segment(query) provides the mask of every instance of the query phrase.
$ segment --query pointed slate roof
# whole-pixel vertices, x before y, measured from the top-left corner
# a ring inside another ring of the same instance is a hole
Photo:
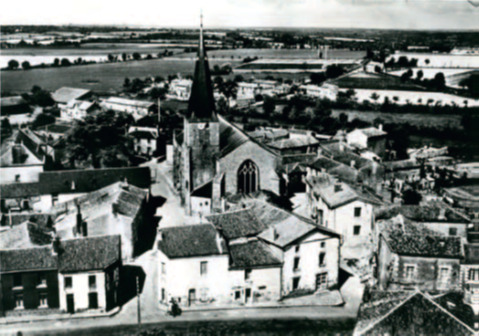
[[[215,110],[215,104],[210,72],[206,52],[204,45],[203,32],[203,26],[201,21],[198,52],[197,61],[196,59],[194,76],[188,108],[188,114],[191,121],[207,121],[216,120],[217,118]]]

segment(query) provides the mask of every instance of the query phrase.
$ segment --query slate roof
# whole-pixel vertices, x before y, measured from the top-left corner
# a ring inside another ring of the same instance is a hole
[[[149,188],[151,183],[150,167],[129,167],[127,168],[113,168],[93,169],[77,170],[49,171],[40,173],[39,177],[40,193],[45,194],[78,193],[89,192],[94,191],[117,182],[126,180],[130,184],[142,188]],[[74,183],[74,188],[71,187]]]
[[[252,240],[250,241],[234,243],[229,245],[230,256],[231,260],[230,264],[230,268],[235,269],[253,268],[257,267],[274,266],[281,266],[282,262],[281,251],[259,240]]]
[[[20,198],[24,198],[36,196],[40,195],[40,187],[39,183],[35,182],[29,183],[20,183],[4,184],[0,184],[0,199]]]
[[[383,234],[391,250],[399,255],[411,256],[428,257],[451,258],[462,258],[464,254],[460,237],[433,235],[427,235],[407,234],[401,230],[395,230]]]
[[[214,224],[217,229],[220,230],[227,239],[236,239],[236,238],[252,236],[256,235],[268,228],[268,224],[265,224],[256,217],[254,209],[251,206],[244,209],[226,212],[219,214],[208,216],[207,219]]]
[[[158,243],[158,248],[169,258],[179,258],[201,256],[221,255],[225,253],[226,248],[222,242],[221,245],[221,249],[218,245],[217,232],[213,225],[209,224],[197,224],[199,225],[194,225],[171,227],[161,229],[161,239]]]
[[[39,270],[56,270],[58,266],[57,256],[52,254],[51,246],[21,249],[0,250],[0,273],[7,272]]]
[[[60,244],[59,263],[58,268],[60,272],[76,272],[96,270],[103,270],[109,266],[121,260],[121,239],[119,235],[113,235],[107,236],[82,238],[67,240],[62,240]]]
[[[74,99],[79,99],[85,96],[91,92],[92,91],[84,89],[67,87],[63,87],[59,89],[52,93],[52,99],[58,103],[63,103],[65,104]]]
[[[473,335],[474,331],[465,323],[427,295],[420,292],[392,292],[372,291],[369,298],[363,297],[363,301],[360,307],[356,326],[353,335],[380,335],[392,330],[401,335],[425,334],[436,335],[434,334],[457,335]]]

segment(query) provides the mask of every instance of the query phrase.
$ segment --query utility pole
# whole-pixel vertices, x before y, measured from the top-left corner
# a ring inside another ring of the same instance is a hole
[[[141,327],[141,320],[140,297],[139,279],[139,276],[136,276],[136,283],[137,301],[137,310],[138,326]]]

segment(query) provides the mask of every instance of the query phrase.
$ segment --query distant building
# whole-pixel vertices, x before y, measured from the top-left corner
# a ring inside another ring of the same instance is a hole
[[[47,313],[59,313],[63,311],[71,313],[92,309],[99,311],[109,310],[118,305],[118,289],[121,263],[120,236],[105,236],[101,237],[66,240],[54,240],[51,245],[20,249],[0,250],[0,289],[2,293],[0,297],[0,315],[13,316],[43,311]]]
[[[149,127],[145,127],[131,126],[128,131],[129,135],[133,137],[134,145],[135,152],[141,155],[151,156],[157,151],[158,147],[158,140],[159,136],[157,128]]]
[[[302,135],[300,136],[296,136],[292,138],[276,140],[271,142],[267,143],[267,146],[274,150],[279,152],[283,157],[283,155],[306,154],[314,154],[318,152],[319,142],[317,139],[310,135]]]
[[[76,88],[67,87],[63,87],[52,93],[52,98],[57,104],[60,109],[65,108],[70,101],[74,100],[84,100],[90,98],[92,94],[91,90]]]
[[[351,146],[357,147],[360,149],[368,149],[376,154],[380,157],[384,157],[386,144],[386,139],[387,133],[382,130],[382,124],[378,128],[372,127],[361,129],[357,129],[348,133],[346,136],[347,144]]]
[[[61,107],[60,114],[61,118],[65,120],[82,120],[88,116],[100,110],[99,104],[93,101],[79,101],[75,99],[70,101],[66,105]]]
[[[327,83],[325,83],[320,86],[312,84],[304,85],[300,86],[299,88],[304,91],[304,92],[307,96],[312,97],[323,99],[328,99],[334,101],[336,101],[338,92],[338,87],[335,85]]]
[[[32,112],[31,108],[24,98],[20,96],[13,96],[11,97],[4,97],[0,98],[0,102],[1,112],[2,116],[5,116],[19,114],[23,114]]]
[[[150,114],[154,113],[158,113],[158,105],[154,102],[139,100],[128,99],[119,97],[110,97],[101,101],[100,105],[103,109],[107,110],[111,110],[119,112],[125,112],[133,116],[134,120],[138,120]]]
[[[173,79],[169,85],[168,91],[167,98],[174,99],[182,101],[188,101],[190,97],[193,81],[189,79]]]
[[[255,80],[251,82],[238,82],[238,90],[237,94],[240,99],[249,98],[253,98],[257,95],[266,96],[264,95],[272,96],[278,94],[288,93],[289,86],[285,85],[273,80]]]

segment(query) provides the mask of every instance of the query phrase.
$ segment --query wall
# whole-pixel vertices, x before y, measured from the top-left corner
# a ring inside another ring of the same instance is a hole
[[[450,228],[454,228],[458,231],[457,232],[456,236],[458,236],[462,238],[467,239],[467,223],[456,223],[434,222],[422,222],[423,226],[424,224],[426,228],[445,234],[446,236],[450,236],[449,231]]]
[[[67,294],[74,294],[74,303],[75,311],[83,311],[88,309],[89,305],[89,301],[88,294],[91,292],[96,292],[98,297],[98,308],[101,310],[106,310],[105,274],[100,271],[90,271],[92,272],[70,273],[60,273],[58,276],[59,281],[60,305],[60,309],[67,312],[67,305],[66,298]],[[96,288],[92,289],[89,288],[89,275],[96,275]],[[65,289],[65,278],[70,276],[72,277],[72,289]]]
[[[46,271],[24,272],[20,273],[22,277],[22,282],[23,288],[13,290],[14,273],[2,274],[0,277],[2,294],[1,298],[3,305],[3,309],[6,311],[15,309],[15,293],[23,294],[24,305],[24,309],[37,309],[39,305],[39,292],[47,292],[48,308],[59,308],[58,287],[58,278],[56,269],[51,271]],[[40,272],[41,273],[45,274],[47,285],[46,286],[38,286]]]
[[[0,169],[0,184],[6,184],[18,182],[25,183],[28,182],[38,182],[40,173],[43,172],[43,164],[26,166],[2,167]],[[16,179],[16,175],[21,175],[18,181]]]
[[[274,267],[270,268],[265,268],[251,269],[249,280],[245,280],[245,270],[229,270],[229,285],[230,285],[228,302],[232,302],[240,304],[247,304],[261,302],[273,302],[278,301],[281,297],[281,267]],[[246,298],[246,289],[251,288],[251,298]],[[237,290],[240,294],[240,298],[236,298],[236,295]]]
[[[277,157],[273,154],[252,141],[248,141],[232,152],[220,159],[221,172],[225,172],[225,177],[226,193],[233,194],[237,194],[237,186],[238,180],[237,173],[240,166],[244,161],[249,160],[253,161],[259,169],[259,188],[263,190],[269,190],[279,195],[280,193],[280,179],[276,173],[277,163]]]
[[[200,197],[194,197],[192,196],[190,200],[191,204],[191,213],[193,216],[198,215],[206,216],[210,214],[211,212],[211,200],[210,198]]]
[[[316,231],[315,233],[302,240],[299,244],[299,251],[296,253],[296,245],[289,247],[284,253],[283,276],[283,295],[287,294],[293,290],[293,277],[300,277],[299,285],[299,289],[314,291],[316,290],[316,275],[324,272],[328,272],[328,282],[327,289],[336,285],[338,280],[339,262],[339,238],[332,238]],[[319,256],[320,252],[326,252],[324,266],[319,266]],[[295,256],[300,258],[298,270],[294,270],[294,260]]]
[[[386,242],[384,238],[380,235],[378,246],[378,258],[377,273],[378,271],[377,277],[379,284],[379,288],[383,290],[387,289],[392,276],[392,270],[394,266],[395,262],[394,261],[397,256],[393,254]]]
[[[355,130],[347,134],[347,144],[349,145],[354,144],[358,145],[362,148],[367,148],[368,146],[368,138],[362,131],[358,130]]]

